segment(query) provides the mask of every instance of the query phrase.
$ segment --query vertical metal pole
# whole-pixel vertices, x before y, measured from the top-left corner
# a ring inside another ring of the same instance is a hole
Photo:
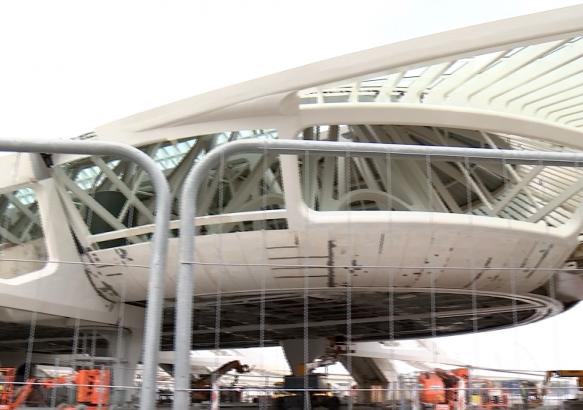
[[[400,400],[399,405],[399,410],[407,410],[405,393],[404,388],[405,388],[404,377],[403,375],[399,375],[398,378],[399,399]],[[412,398],[411,397],[411,402],[413,402]]]
[[[183,187],[183,194],[188,191],[188,197],[182,197],[180,205],[180,215],[181,221],[180,234],[179,267],[176,280],[176,305],[175,328],[175,354],[174,371],[175,385],[173,405],[173,409],[188,409],[190,405],[190,376],[191,372],[190,355],[192,340],[192,303],[194,280],[193,281],[194,268],[192,264],[195,242],[195,230],[194,219],[196,214],[197,194],[202,181],[202,174],[196,171],[198,166],[191,170]]]
[[[14,140],[0,139],[0,151],[34,153],[98,155],[113,155],[123,157],[140,165],[150,175],[155,195],[155,227],[152,242],[152,246],[145,326],[145,332],[143,352],[143,381],[140,399],[140,409],[145,410],[154,410],[156,403],[156,383],[164,291],[164,278],[166,265],[170,212],[170,191],[166,178],[154,160],[137,148],[124,144],[101,141],[22,139]]]
[[[209,171],[218,164],[221,158],[225,158],[230,154],[232,147],[239,147],[238,142],[223,145],[212,151],[190,171],[184,182],[180,206],[180,216],[181,220],[180,231],[179,267],[176,279],[175,350],[174,374],[175,382],[173,409],[187,410],[190,405],[190,351],[192,343],[192,304],[194,280],[194,270],[193,261],[195,242],[195,226],[194,222],[199,188],[206,179]],[[257,148],[257,140],[252,145]]]
[[[271,153],[293,155],[304,154],[308,151],[322,155],[343,156],[348,152],[353,156],[365,156],[386,158],[386,154],[425,158],[430,155],[432,159],[453,160],[470,157],[474,160],[504,160],[508,163],[514,162],[526,164],[540,164],[544,162],[555,165],[565,165],[583,162],[583,154],[575,153],[501,150],[432,146],[318,141],[286,140],[241,140],[228,143],[215,148],[191,169],[184,182],[182,189],[180,208],[181,225],[180,230],[179,268],[176,280],[175,331],[175,392],[173,410],[186,410],[190,404],[189,394],[190,384],[190,352],[192,340],[192,308],[194,263],[195,229],[194,221],[199,188],[206,179],[209,172],[220,163],[221,159],[236,153]]]

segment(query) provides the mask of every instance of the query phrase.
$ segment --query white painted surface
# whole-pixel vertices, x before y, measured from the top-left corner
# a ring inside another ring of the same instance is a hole
[[[244,232],[201,236],[197,240],[195,290],[197,294],[215,293],[220,278],[222,292],[259,292],[264,281],[267,289],[296,289],[302,287],[304,274],[319,276],[310,279],[310,287],[327,287],[330,276],[329,263],[336,267],[332,274],[335,286],[344,286],[350,274],[353,286],[374,287],[385,287],[390,285],[392,277],[397,287],[432,287],[430,275],[433,271],[436,287],[456,289],[473,289],[476,276],[475,289],[510,293],[512,285],[511,274],[505,268],[515,268],[516,289],[517,293],[528,293],[547,281],[555,268],[561,268],[564,260],[572,251],[576,243],[576,231],[570,232],[564,229],[551,229],[543,225],[476,216],[406,212],[362,212],[349,216],[347,212],[316,213],[328,222],[311,224],[309,229]],[[100,275],[122,274],[108,277],[107,281],[120,290],[125,279],[128,289],[127,300],[144,300],[147,278],[144,267],[99,267]],[[125,247],[132,264],[147,265],[150,244],[144,243]],[[119,264],[121,261],[114,248],[92,252],[104,264]],[[177,239],[170,241],[169,266],[177,266]],[[174,272],[170,270],[166,286],[166,296],[173,297],[175,291]],[[475,266],[473,273],[462,268]]]

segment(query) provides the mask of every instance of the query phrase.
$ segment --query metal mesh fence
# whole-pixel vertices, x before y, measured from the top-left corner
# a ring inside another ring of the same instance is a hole
[[[520,152],[489,149],[405,146],[322,141],[247,141],[225,145],[202,158],[188,178],[181,196],[180,246],[175,290],[166,295],[161,328],[161,350],[176,352],[158,371],[154,386],[144,383],[146,373],[132,364],[136,357],[134,310],[148,307],[146,300],[137,298],[130,279],[146,272],[152,266],[134,257],[147,246],[148,233],[125,236],[115,248],[86,249],[79,260],[2,256],[2,262],[72,267],[95,279],[97,274],[120,279],[115,287],[101,289],[117,319],[109,325],[81,318],[82,314],[65,316],[44,313],[40,305],[28,311],[11,309],[0,339],[3,362],[20,361],[22,368],[6,366],[0,399],[14,404],[23,393],[31,406],[33,393],[38,393],[37,405],[85,404],[100,407],[136,405],[136,397],[148,389],[149,406],[173,404],[175,408],[256,406],[260,408],[352,408],[445,409],[553,406],[577,395],[577,388],[543,381],[545,374],[527,367],[492,378],[481,375],[482,368],[447,357],[437,343],[421,342],[427,354],[404,357],[398,348],[407,340],[470,333],[474,339],[474,357],[480,361],[480,332],[522,326],[557,314],[574,303],[565,287],[564,275],[576,275],[580,268],[563,264],[574,249],[582,222],[576,201],[568,204],[579,191],[567,185],[561,192],[552,191],[551,177],[531,176],[532,168],[552,168],[555,173],[579,165],[579,153]],[[227,214],[225,196],[233,175],[228,157],[249,151],[258,156],[254,166],[258,175],[278,174],[278,178],[263,178],[248,194],[258,207],[250,229],[240,229],[226,216],[194,241],[197,198],[192,188],[217,180],[216,215]],[[247,366],[244,353],[233,354],[233,348],[283,346],[288,367],[278,369],[267,354]],[[267,227],[272,216],[268,193],[282,187],[299,195],[286,197],[286,209],[277,217],[287,220],[280,230]],[[135,233],[136,207],[131,205],[117,215],[129,232]],[[281,168],[297,170],[296,181],[275,170],[270,156],[281,156]],[[198,369],[192,351],[213,350],[215,354]],[[458,180],[443,178],[443,163],[458,171]],[[419,365],[418,370],[402,371],[394,364],[400,361]],[[399,208],[413,197],[424,208]],[[85,214],[89,226],[99,207],[94,205]],[[328,371],[336,363],[342,364],[343,374]],[[493,174],[489,180],[479,178],[487,171]],[[454,212],[433,212],[440,206]],[[562,214],[558,206],[572,207]],[[371,342],[378,350],[365,350]],[[508,209],[515,200],[514,216]],[[85,384],[81,377],[94,377]],[[508,349],[521,350],[518,343]]]

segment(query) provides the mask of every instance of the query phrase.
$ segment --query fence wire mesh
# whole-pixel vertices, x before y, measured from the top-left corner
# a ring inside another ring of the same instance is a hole
[[[578,180],[571,170],[579,167],[579,154],[546,152],[492,154],[493,148],[394,150],[380,144],[359,144],[342,134],[344,127],[316,127],[303,135],[306,141],[249,140],[235,148],[217,149],[198,159],[199,177],[181,175],[183,187],[191,177],[205,190],[203,197],[185,189],[173,191],[182,204],[171,232],[188,252],[177,257],[183,271],[166,279],[178,288],[167,293],[161,330],[161,350],[176,352],[162,360],[156,378],[154,405],[186,407],[330,408],[457,409],[530,408],[543,405],[554,406],[578,395],[577,385],[547,379],[535,358],[492,376],[494,369],[479,365],[489,348],[482,341],[482,331],[509,328],[514,332],[514,342],[504,347],[522,357],[518,327],[555,315],[574,302],[567,298],[562,275],[577,275],[583,268],[565,263],[576,245],[581,220]],[[97,407],[132,406],[143,389],[143,369],[137,366],[135,312],[147,306],[145,294],[135,290],[151,265],[145,258],[151,231],[146,227],[153,198],[144,189],[144,177],[130,164],[110,160],[92,160],[102,171],[94,179],[102,191],[123,195],[116,212],[106,202],[90,202],[97,189],[82,178],[61,192],[63,202],[69,201],[68,217],[80,212],[72,229],[80,236],[84,223],[89,229],[76,245],[94,240],[79,259],[52,258],[37,242],[44,237],[34,187],[10,192],[3,203],[5,211],[0,225],[13,235],[0,235],[5,279],[26,279],[27,269],[50,266],[75,269],[94,279],[97,273],[112,280],[98,283],[116,320],[108,325],[85,318],[82,308],[65,316],[45,313],[40,302],[29,310],[3,308],[5,329],[1,333],[0,400],[15,402],[22,390],[39,393],[27,403],[49,407],[80,403],[79,395],[91,389]],[[435,338],[463,333],[471,336],[473,363],[445,348]],[[202,203],[213,219],[194,223],[196,210]],[[90,384],[78,379],[86,371],[98,371]],[[110,226],[98,233],[95,219]],[[71,305],[77,303],[76,287],[69,295]],[[42,295],[39,280],[31,289]]]

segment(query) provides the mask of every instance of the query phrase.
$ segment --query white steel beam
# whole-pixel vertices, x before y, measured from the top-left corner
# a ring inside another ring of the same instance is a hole
[[[552,212],[556,208],[578,193],[583,189],[583,179],[581,179],[560,194],[561,195],[556,196],[532,215],[528,219],[529,222],[537,222]]]
[[[68,177],[62,169],[56,167],[54,170],[54,175],[57,181],[64,185],[89,208],[109,225],[116,230],[123,230],[128,228],[125,225],[118,221],[116,217],[114,216],[93,198],[83,190],[73,181]],[[143,242],[138,237],[128,237],[127,239],[132,243],[136,243]]]
[[[521,191],[525,191],[534,178],[536,178],[544,168],[543,166],[533,166],[532,169],[508,190],[504,192],[503,196],[495,203],[492,210],[494,214],[497,214],[509,204]],[[539,207],[538,202],[537,204],[533,197],[533,202],[535,202],[535,206]],[[530,195],[532,196],[532,192]]]
[[[77,239],[84,249],[91,249],[95,242],[90,240],[91,234],[87,225],[80,214],[78,209],[73,202],[73,201],[63,185],[56,183],[55,185],[58,191],[62,203],[69,218],[69,222]]]
[[[126,202],[128,202],[135,206],[147,219],[150,223],[154,221],[154,216],[150,210],[145,206],[143,202],[139,200],[133,191],[122,181],[119,178],[103,160],[99,157],[92,157],[91,160],[101,169],[104,174],[111,182],[126,198]],[[120,222],[124,219],[121,214],[118,218]]]

